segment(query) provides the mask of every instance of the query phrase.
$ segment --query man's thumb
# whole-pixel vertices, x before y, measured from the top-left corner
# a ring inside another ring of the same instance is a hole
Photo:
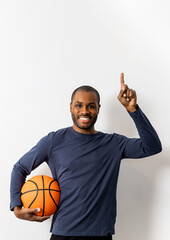
[[[41,209],[40,208],[36,208],[35,209],[31,209],[30,208],[31,212],[35,213],[33,212],[40,212]]]

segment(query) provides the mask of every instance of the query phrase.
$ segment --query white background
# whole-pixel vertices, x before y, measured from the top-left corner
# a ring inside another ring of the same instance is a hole
[[[131,137],[138,136],[132,120],[116,98],[120,88],[119,77],[121,72],[125,72],[125,80],[129,86],[137,91],[138,103],[159,134],[163,147],[163,152],[155,156],[139,160],[123,160],[121,167],[118,185],[118,210],[115,240],[170,240],[170,178],[169,121],[170,111],[169,104],[170,72],[169,68],[170,62],[170,17],[169,12],[170,4],[168,0],[85,0],[72,0],[57,1],[31,0],[27,1],[23,0],[0,0],[0,101],[1,171],[0,179],[1,191],[1,228],[0,237],[4,239],[25,240],[36,239],[47,240],[50,236],[49,230],[51,219],[41,223],[22,221],[16,218],[13,213],[9,211],[9,192],[10,176],[14,163],[27,151],[36,144],[38,140],[49,132],[72,125],[69,109],[70,97],[73,90],[80,85],[88,84],[96,88],[101,93],[101,110],[96,126],[97,130],[111,133],[116,132]],[[32,173],[30,177],[37,174],[50,174],[47,166],[44,164]]]

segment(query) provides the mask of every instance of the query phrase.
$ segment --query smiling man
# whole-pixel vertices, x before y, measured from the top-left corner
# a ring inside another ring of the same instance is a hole
[[[73,125],[74,130],[78,131],[79,132],[89,134],[93,134],[97,132],[94,129],[94,125],[97,119],[98,113],[99,115],[100,103],[100,97],[98,92],[93,88],[89,86],[83,86],[78,88],[73,92],[71,99],[70,110],[70,111],[72,115]]]
[[[33,213],[39,209],[23,209],[20,197],[20,190],[25,181],[26,176],[43,162],[47,163],[52,173],[54,179],[58,181],[60,186],[61,192],[59,207],[53,218],[51,229],[51,240],[95,240],[99,239],[106,240],[112,240],[112,235],[116,233],[114,227],[116,220],[116,193],[120,164],[122,159],[127,158],[144,158],[158,153],[162,150],[161,143],[157,134],[151,124],[137,104],[136,92],[128,87],[124,82],[124,74],[122,73],[120,77],[120,82],[121,88],[117,98],[125,108],[137,127],[139,138],[131,138],[115,133],[110,134],[95,130],[94,126],[98,116],[100,108],[100,96],[96,89],[89,86],[81,86],[74,91],[71,98],[70,109],[73,122],[73,126],[61,129],[55,132],[50,133],[42,139],[14,165],[11,178],[11,210],[14,210],[16,217],[27,220],[40,222],[46,220],[49,216],[37,216]]]

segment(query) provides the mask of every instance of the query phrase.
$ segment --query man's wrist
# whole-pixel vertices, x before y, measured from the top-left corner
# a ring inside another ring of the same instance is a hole
[[[14,209],[14,213],[17,212],[17,211],[22,209],[22,206],[15,206]]]
[[[130,108],[126,108],[127,111],[132,113],[133,112],[134,112],[139,108],[137,104],[136,105],[136,106]]]

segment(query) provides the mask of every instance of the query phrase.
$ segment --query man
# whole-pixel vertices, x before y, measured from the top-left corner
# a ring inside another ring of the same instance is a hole
[[[112,239],[112,235],[115,233],[114,226],[116,219],[116,189],[121,159],[126,158],[141,158],[153,155],[158,153],[162,150],[160,141],[156,132],[137,104],[136,92],[128,87],[124,82],[124,74],[121,73],[120,80],[121,88],[118,99],[128,112],[134,121],[138,131],[140,138],[133,138],[131,139],[119,134],[105,134],[99,131],[95,130],[94,126],[100,109],[100,98],[99,94],[94,88],[87,86],[83,86],[75,90],[72,95],[70,109],[73,121],[73,126],[50,133],[39,141],[36,146],[23,156],[14,166],[11,179],[11,210],[14,210],[16,217],[27,220],[36,221],[45,221],[49,216],[40,217],[33,214],[39,209],[23,209],[20,197],[20,190],[25,181],[26,176],[43,162],[46,161],[50,168],[53,176],[59,183],[61,191],[60,202],[59,207],[53,218],[51,229],[52,234],[51,240],[62,240],[105,239]]]

